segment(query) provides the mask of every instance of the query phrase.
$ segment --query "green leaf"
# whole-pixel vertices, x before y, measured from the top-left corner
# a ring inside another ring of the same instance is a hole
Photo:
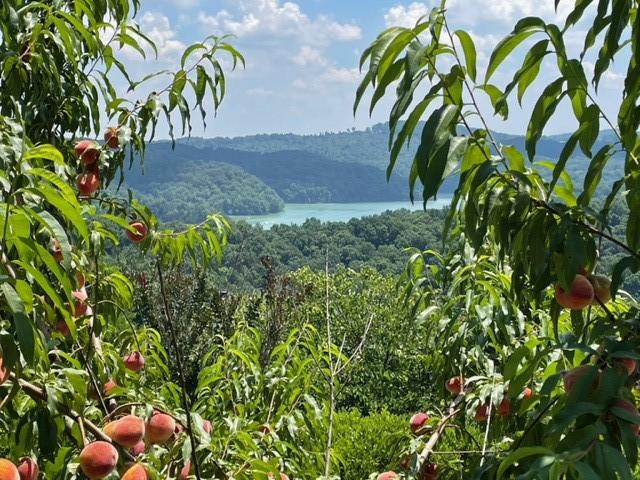
[[[23,160],[28,161],[34,159],[47,159],[52,161],[58,165],[63,165],[65,164],[63,155],[54,147],[51,145],[39,145],[41,146],[31,147],[25,152],[23,156]]]
[[[501,479],[510,467],[524,458],[532,456],[542,455],[549,456],[553,456],[554,452],[545,447],[539,446],[533,447],[523,447],[516,450],[505,458],[500,465],[497,472],[497,480]]]
[[[497,69],[513,50],[521,44],[525,40],[535,33],[542,31],[540,28],[536,29],[529,28],[520,30],[514,29],[514,31],[502,40],[501,40],[493,51],[490,58],[485,77],[485,82],[486,84]]]
[[[533,161],[536,150],[536,145],[543,133],[545,126],[555,111],[557,106],[566,92],[562,92],[562,88],[564,84],[564,78],[560,77],[546,87],[536,104],[532,113],[526,133],[525,144],[529,159]]]
[[[181,69],[184,70],[187,61],[190,55],[197,50],[207,50],[207,48],[204,44],[200,43],[195,43],[188,47],[184,52],[181,59]]]
[[[613,149],[612,145],[609,144],[602,147],[591,160],[586,174],[585,174],[582,193],[578,196],[578,204],[583,207],[589,205],[601,180],[603,171],[608,162],[611,158],[611,154]]]
[[[472,38],[466,31],[462,30],[456,30],[454,33],[459,39],[463,49],[464,54],[467,73],[471,79],[475,82],[477,73],[476,70],[476,59],[477,55],[475,46]]]

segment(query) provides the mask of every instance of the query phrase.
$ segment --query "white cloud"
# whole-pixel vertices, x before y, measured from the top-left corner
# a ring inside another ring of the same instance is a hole
[[[415,2],[406,7],[403,5],[397,5],[390,8],[384,16],[385,23],[387,27],[396,26],[413,27],[422,16],[428,14],[429,8],[423,3]]]
[[[321,80],[337,83],[354,84],[358,82],[362,76],[358,68],[343,68],[331,67],[321,76]]]
[[[327,61],[320,50],[309,46],[302,46],[297,54],[293,58],[293,62],[298,65],[302,66],[311,65],[316,65],[323,66],[327,64]]]
[[[262,97],[266,97],[274,95],[274,91],[261,87],[255,87],[257,88],[252,88],[247,90],[246,92],[248,95]]]
[[[498,22],[509,24],[524,16],[538,16],[548,19],[552,19],[556,17],[554,2],[550,0],[449,0],[447,7],[450,19],[460,22],[477,24],[486,21]],[[407,5],[403,4],[398,4],[390,8],[384,15],[386,26],[398,26],[413,27],[419,18],[429,13],[432,8],[438,5],[439,1],[432,0],[428,2],[413,2]],[[574,3],[566,0],[559,3],[557,16],[563,18],[573,9]],[[470,8],[474,9],[472,14],[468,13]]]
[[[360,27],[350,23],[339,23],[325,16],[319,16],[314,19],[303,13],[299,5],[292,2],[281,3],[280,0],[240,0],[236,3],[235,12],[222,10],[212,15],[200,12],[197,20],[206,28],[212,30],[216,33],[232,33],[239,37],[256,36],[275,38],[293,37],[304,43],[315,45],[326,45],[334,41],[348,41],[360,39],[362,35]]]
[[[142,17],[140,22],[142,29],[156,45],[158,52],[158,59],[162,61],[174,61],[185,50],[186,46],[183,42],[177,39],[177,34],[172,28],[169,20],[167,16],[157,13],[146,11]]]

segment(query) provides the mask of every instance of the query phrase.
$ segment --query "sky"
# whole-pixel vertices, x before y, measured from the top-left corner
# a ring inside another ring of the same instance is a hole
[[[159,53],[157,61],[143,62],[128,57],[126,62],[135,78],[158,68],[177,68],[182,51],[190,44],[210,35],[233,34],[231,42],[245,55],[247,68],[228,73],[228,92],[216,119],[209,118],[206,131],[196,119],[192,135],[208,137],[274,133],[309,134],[365,128],[373,124],[386,121],[392,98],[381,102],[370,118],[366,106],[354,117],[352,108],[356,87],[362,75],[357,68],[360,54],[383,29],[394,25],[410,26],[433,7],[437,0],[424,2],[373,0],[142,0],[142,9],[136,19],[158,46]],[[560,23],[575,2],[571,0],[561,0],[557,14],[552,0],[448,0],[448,18],[453,29],[465,29],[474,37],[478,51],[479,72],[483,72],[492,49],[521,16],[535,15]],[[508,123],[491,118],[490,127],[501,132],[522,134],[539,90],[532,89],[521,107],[514,103]],[[620,97],[623,77],[614,70],[606,75],[599,93],[599,102],[611,109]],[[567,104],[556,119],[544,133],[565,133],[575,126]],[[567,42],[570,50],[579,51],[588,27],[583,21],[568,35]],[[503,88],[519,66],[518,62],[506,62],[491,82]],[[552,61],[543,67],[539,83],[541,87],[556,78],[557,72]],[[593,68],[593,58],[584,63],[587,70]],[[482,100],[482,106],[491,114],[488,103]]]

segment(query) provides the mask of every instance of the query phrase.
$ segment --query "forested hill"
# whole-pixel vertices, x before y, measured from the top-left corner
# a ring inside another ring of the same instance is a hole
[[[179,139],[173,151],[170,142],[158,142],[150,146],[145,157],[146,171],[144,176],[137,165],[127,178],[127,185],[135,190],[166,221],[199,221],[205,212],[217,211],[230,215],[277,213],[287,203],[367,202],[404,200],[408,198],[407,174],[417,142],[411,142],[408,149],[403,151],[397,164],[397,170],[387,183],[385,171],[388,160],[388,125],[379,124],[365,130],[311,135],[278,134],[206,139],[201,138]],[[557,160],[569,135],[543,137],[536,148],[539,160]],[[590,161],[577,151],[567,164],[578,192],[582,181]],[[498,142],[524,149],[524,137],[497,133]],[[452,194],[458,179],[449,178],[440,192]],[[611,136],[611,132],[602,132],[592,151],[597,152],[601,143]],[[621,158],[614,158],[607,169],[620,167]],[[602,189],[610,186],[605,170]]]

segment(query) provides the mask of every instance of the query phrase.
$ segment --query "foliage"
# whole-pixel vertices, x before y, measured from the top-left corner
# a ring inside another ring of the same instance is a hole
[[[446,232],[451,226],[469,242],[461,259],[418,261],[408,290],[424,290],[431,297],[426,310],[420,294],[417,307],[436,329],[447,328],[435,341],[470,381],[472,390],[466,404],[467,414],[484,401],[490,408],[502,399],[506,387],[514,398],[526,384],[534,382],[535,400],[523,405],[512,430],[491,429],[490,447],[499,449],[484,466],[480,461],[474,478],[614,478],[630,478],[637,461],[637,441],[629,423],[640,423],[640,417],[613,406],[618,399],[633,398],[634,377],[618,366],[616,357],[637,358],[637,304],[620,300],[606,306],[598,302],[586,309],[564,312],[550,294],[553,287],[568,291],[579,270],[599,270],[597,244],[610,241],[626,253],[607,275],[611,276],[614,297],[626,270],[637,271],[640,264],[636,165],[640,154],[638,103],[640,96],[638,50],[640,19],[634,2],[600,0],[582,52],[572,53],[564,41],[593,1],[576,2],[563,27],[547,23],[534,16],[518,21],[512,33],[496,45],[483,80],[477,76],[475,45],[465,32],[451,30],[445,14],[445,0],[412,28],[393,27],[382,33],[362,55],[367,72],[357,94],[356,107],[368,87],[374,90],[371,110],[392,82],[399,82],[390,116],[390,175],[400,152],[423,116],[427,117],[409,175],[412,192],[420,180],[424,204],[439,192],[444,178],[457,171],[460,175]],[[489,129],[476,97],[486,94],[498,115],[507,118],[510,98],[517,89],[519,100],[535,81],[547,55],[555,60],[558,78],[545,87],[532,112],[525,138],[524,153],[513,146],[500,144]],[[553,162],[537,162],[537,148],[544,129],[558,108],[569,107],[579,125]],[[614,59],[628,67],[615,125],[597,103],[597,86]],[[526,39],[538,39],[525,56],[522,65],[504,91],[488,82],[496,70]],[[608,234],[610,205],[621,191],[629,209],[623,242]],[[624,168],[618,168],[604,204],[592,202],[602,179],[602,171],[618,148],[624,155]],[[566,163],[578,147],[590,161],[580,194],[575,190]],[[582,364],[591,366],[570,394],[557,385],[563,372]],[[614,131],[609,142],[594,149],[602,121]],[[417,86],[429,82],[430,91],[418,100]],[[478,115],[482,128],[471,128],[468,117]],[[583,61],[594,58],[594,72],[586,72]],[[414,467],[415,474],[430,452],[427,448]],[[598,388],[590,389],[595,374],[599,377]],[[551,177],[539,174],[540,167],[551,171]]]

